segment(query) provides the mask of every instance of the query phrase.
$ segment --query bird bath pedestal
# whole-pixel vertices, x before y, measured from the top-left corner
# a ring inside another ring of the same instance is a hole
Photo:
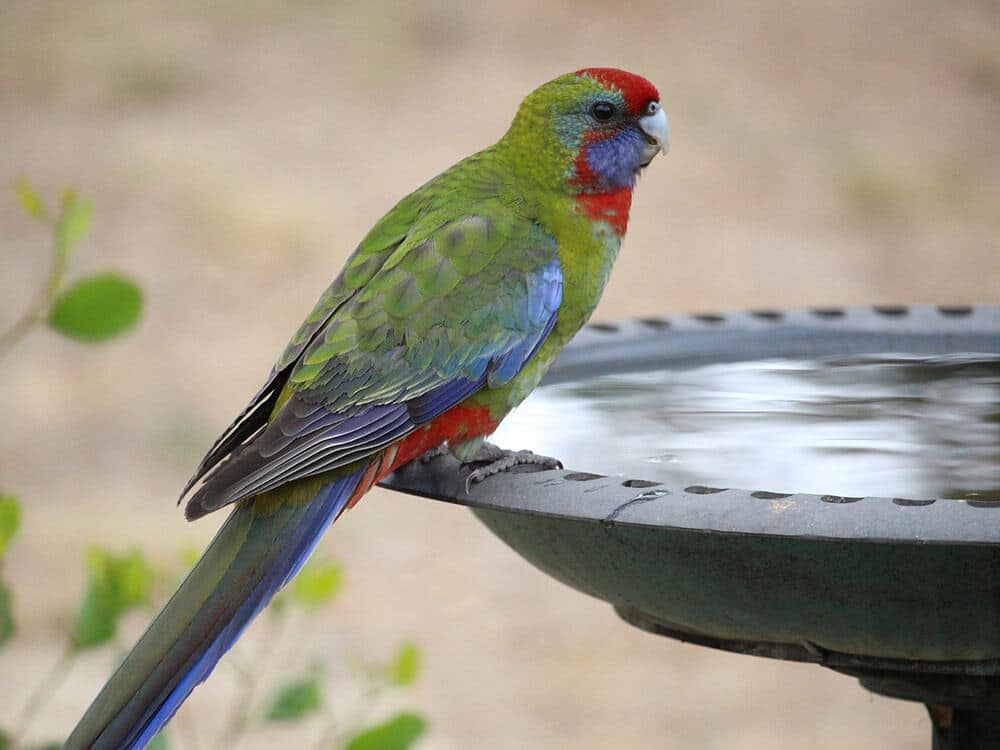
[[[934,750],[1000,747],[1000,481],[960,500],[908,495],[904,492],[813,494],[758,484],[739,490],[726,482],[673,484],[629,471],[572,469],[539,471],[527,466],[490,478],[465,493],[464,474],[452,458],[410,465],[386,480],[386,487],[468,506],[485,525],[536,567],[570,586],[609,602],[626,622],[652,633],[743,654],[810,662],[856,677],[866,689],[891,697],[922,702],[929,708]],[[545,384],[574,383],[613,373],[668,370],[775,359],[789,361],[888,354],[935,357],[972,352],[996,363],[1000,350],[1000,308],[891,307],[693,316],[587,327],[563,354]],[[986,453],[1000,461],[1000,377],[991,419],[996,451]],[[589,436],[613,456],[617,434]],[[985,471],[988,478],[1000,480],[1000,462]],[[631,420],[616,421],[625,432]]]

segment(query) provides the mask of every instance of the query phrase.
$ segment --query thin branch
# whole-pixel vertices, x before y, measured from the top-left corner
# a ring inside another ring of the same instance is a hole
[[[365,673],[363,677],[366,684],[361,696],[361,701],[349,723],[341,728],[336,720],[331,720],[320,734],[318,741],[314,746],[314,750],[345,747],[350,740],[365,728],[376,708],[380,705],[388,687],[382,670],[372,669],[370,664],[365,663]]]
[[[12,745],[17,746],[20,740],[26,733],[30,725],[44,704],[49,701],[65,680],[79,653],[69,641],[58,660],[32,692],[22,708],[14,725],[14,735],[12,739]]]
[[[34,327],[43,322],[62,284],[63,278],[67,265],[69,253],[59,252],[55,226],[52,226],[53,241],[56,246],[53,256],[53,262],[50,271],[43,284],[37,293],[34,301],[24,313],[7,328],[0,332],[0,359],[4,356],[28,334]]]

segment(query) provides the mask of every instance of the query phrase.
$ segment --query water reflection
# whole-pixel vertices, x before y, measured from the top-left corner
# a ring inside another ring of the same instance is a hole
[[[767,361],[713,365],[694,370],[617,375],[539,389],[501,425],[496,442],[559,457],[568,467],[681,484],[702,484],[782,491],[921,498],[941,496],[1000,501],[1000,358],[954,356],[941,358],[871,357],[815,361]]]

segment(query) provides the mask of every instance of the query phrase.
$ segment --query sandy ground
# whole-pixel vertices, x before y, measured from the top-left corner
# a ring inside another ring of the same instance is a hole
[[[70,181],[98,200],[98,219],[74,266],[80,272],[116,265],[142,281],[149,306],[139,331],[97,351],[39,333],[2,364],[6,428],[0,441],[0,481],[26,502],[25,532],[3,571],[18,589],[22,637],[0,657],[0,726],[16,712],[27,688],[51,660],[82,584],[86,545],[140,546],[166,567],[185,545],[205,543],[218,521],[184,524],[172,500],[205,448],[259,385],[276,353],[366,229],[398,198],[452,162],[500,137],[523,94],[559,72],[606,63],[640,71],[658,83],[674,127],[674,150],[644,177],[634,203],[630,235],[597,317],[608,319],[665,312],[823,304],[1000,302],[1000,9],[994,1],[778,2],[576,2],[481,4],[233,0],[136,3],[6,0],[0,10],[0,183],[27,173],[50,195]],[[382,656],[405,636],[420,642],[426,653],[426,675],[407,701],[432,719],[424,748],[924,748],[928,729],[921,707],[871,696],[850,679],[809,667],[724,654],[648,636],[621,624],[609,609],[536,573],[463,510],[377,490],[323,542],[323,552],[348,564],[349,589],[327,617],[277,645],[281,667],[292,670],[323,654],[335,674],[351,652]],[[22,308],[45,271],[44,237],[16,209],[11,195],[0,203],[0,322]],[[82,663],[32,733],[41,740],[70,728],[111,666],[109,655]],[[182,714],[206,745],[235,685],[233,671],[223,667]],[[298,734],[257,733],[245,747],[304,746],[315,725]],[[266,645],[254,630],[241,652],[246,659]]]

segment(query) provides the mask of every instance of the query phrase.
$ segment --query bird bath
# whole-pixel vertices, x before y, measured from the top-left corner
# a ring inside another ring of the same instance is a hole
[[[468,505],[482,522],[532,564],[566,584],[610,603],[626,622],[653,633],[739,653],[815,663],[858,678],[871,691],[928,705],[936,750],[1000,747],[1000,308],[881,307],[706,315],[589,326],[567,348],[540,389],[502,426],[496,442],[558,456],[569,469],[542,471],[523,466],[465,490],[463,473],[450,457],[404,468],[383,483],[392,489]]]

